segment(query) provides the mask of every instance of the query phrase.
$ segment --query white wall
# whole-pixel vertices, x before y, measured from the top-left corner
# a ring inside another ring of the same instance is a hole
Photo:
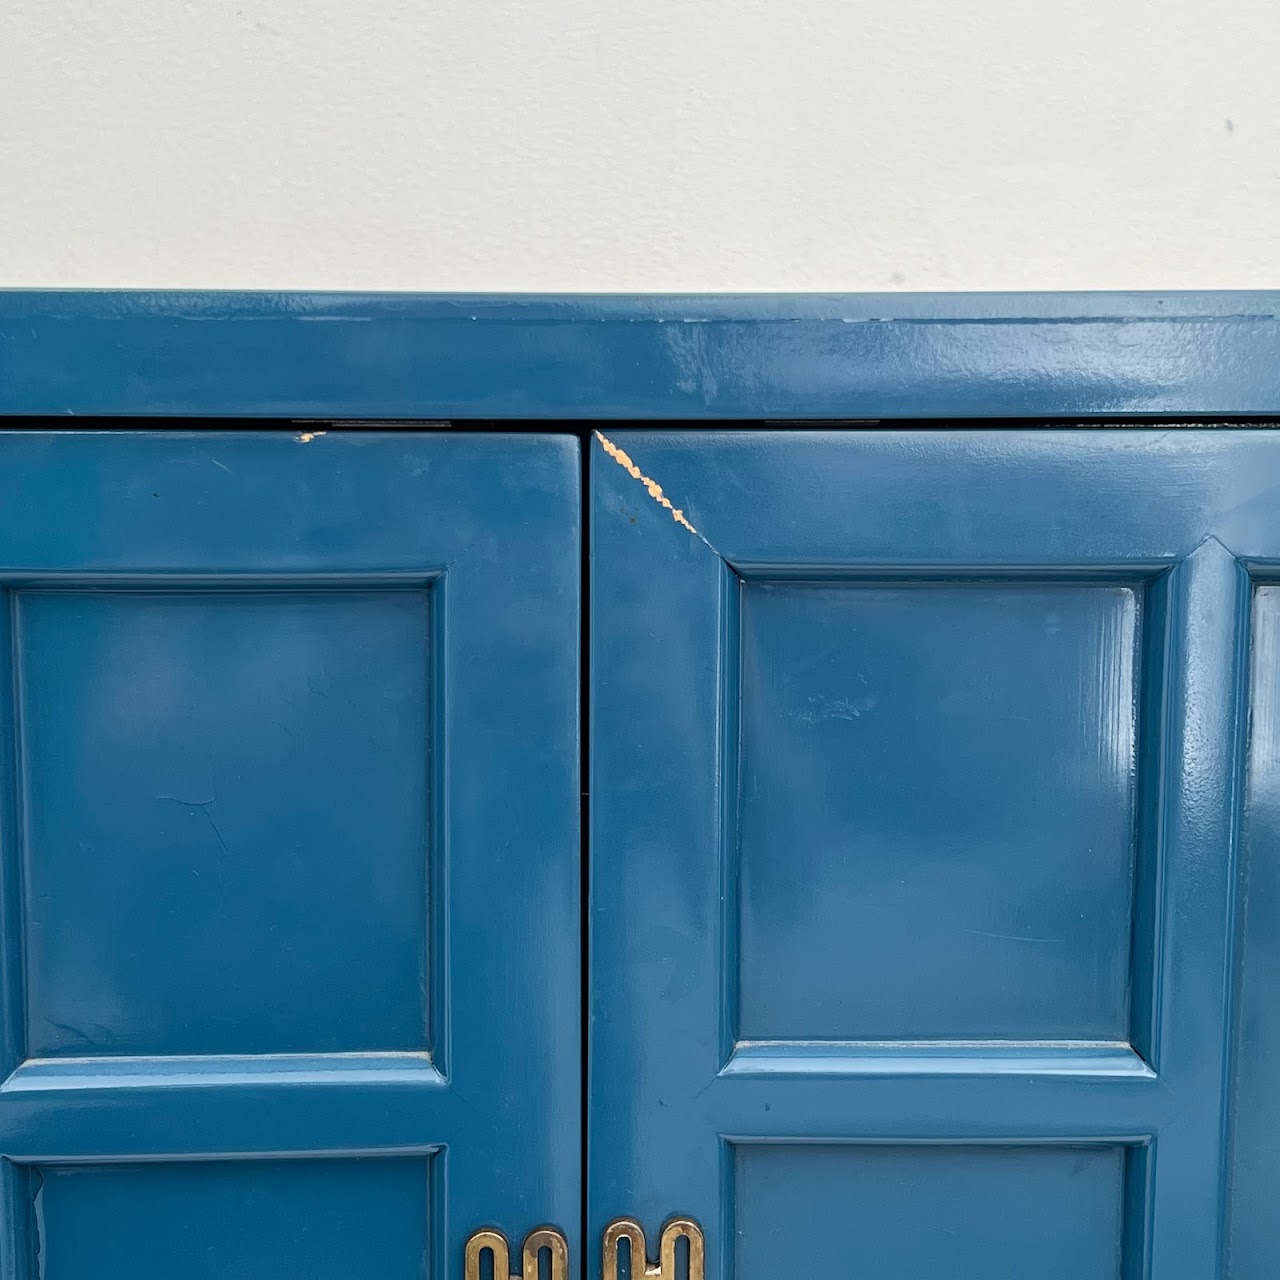
[[[1280,287],[1280,7],[1272,0],[499,0],[0,0],[0,285],[498,290],[852,290]]]

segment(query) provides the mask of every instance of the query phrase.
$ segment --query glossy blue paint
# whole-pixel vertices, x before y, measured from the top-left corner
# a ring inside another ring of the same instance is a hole
[[[931,1145],[926,1147],[769,1144],[736,1147],[734,1172],[737,1201],[736,1277],[740,1280],[767,1280],[796,1274],[797,1241],[812,1275],[951,1277],[1019,1276],[1031,1280],[1083,1280],[1115,1274],[1097,1263],[1112,1250],[1119,1227],[1125,1175],[1125,1148],[1113,1146],[1072,1147]],[[991,1207],[1029,1203],[1038,1207],[1033,1230],[1010,1232],[1002,1215]]]
[[[709,1277],[848,1274],[1175,1280],[1261,1280],[1276,1273],[1274,1207],[1280,1184],[1274,821],[1274,603],[1265,584],[1280,581],[1280,436],[1258,431],[609,431],[609,439],[698,532],[692,533],[598,442],[592,450],[592,814],[589,1224],[593,1246],[609,1217],[635,1212],[652,1232],[669,1213],[690,1213],[707,1227]]]
[[[612,460],[597,457],[593,1050],[592,1249],[607,1216],[694,1211],[709,1228],[712,1274],[773,1275],[806,1268],[1044,1276],[1046,1240],[1065,1274],[1209,1278],[1271,1280],[1280,1162],[1271,665],[1280,478],[1270,437],[1250,432],[780,433],[615,434],[700,530],[690,535]],[[576,1236],[575,871],[552,851],[554,832],[571,831],[576,503],[571,442],[524,437],[165,433],[140,433],[0,436],[0,691],[0,809],[5,957],[0,1135],[0,1277],[197,1273],[190,1242],[203,1240],[210,1274],[453,1274],[463,1235],[481,1219],[520,1232],[547,1216]],[[0,412],[390,418],[1073,417],[1280,413],[1276,295],[813,298],[533,299],[0,293]],[[307,878],[312,851],[361,841],[368,877]],[[125,846],[142,893],[124,893],[92,853]],[[865,693],[852,658],[874,659],[880,693]],[[936,873],[895,885],[896,857]],[[805,1229],[842,1214],[836,1247]],[[226,966],[218,934],[249,940]],[[290,804],[285,836],[262,796]],[[274,767],[287,750],[306,763],[296,777]],[[342,1229],[378,1238],[355,1256]],[[443,818],[463,823],[441,858]],[[129,948],[135,925],[164,944]],[[236,1212],[240,1235],[209,1233]]]
[[[27,1056],[339,1053],[354,1047],[420,1053],[433,1047],[429,865],[431,792],[430,593],[428,586],[218,590],[211,584],[192,590],[22,589],[13,600],[24,751]],[[150,885],[165,907],[146,923],[141,947],[138,883]],[[228,971],[228,947],[255,957],[252,968]],[[323,877],[313,874],[324,849],[361,852],[359,857],[330,857]],[[324,948],[314,945],[319,921],[325,922]]]
[[[44,1243],[43,1274],[53,1276],[183,1277],[187,1280],[276,1280],[283,1276],[426,1276],[423,1261],[433,1249],[425,1206],[431,1202],[430,1164],[426,1159],[385,1159],[189,1162],[45,1167],[39,1186]]]
[[[518,1236],[549,1220],[576,1242],[581,1204],[578,857],[579,457],[573,437],[389,433],[19,431],[0,434],[0,848],[3,855],[3,1083],[0,1087],[3,1280],[257,1276],[388,1280],[458,1275],[467,1234],[485,1224]]]
[[[848,419],[1280,414],[1280,293],[571,296],[290,294],[76,291],[0,291],[0,414],[428,419]]]
[[[1230,1255],[1232,1280],[1250,1280],[1275,1275],[1277,1264],[1277,1207],[1280,1203],[1280,1058],[1280,950],[1280,575],[1269,574],[1255,592],[1251,687],[1251,726],[1246,813],[1240,883],[1240,964],[1238,974],[1233,1110],[1233,1192],[1230,1205]]]
[[[739,601],[741,676],[737,874],[739,881],[738,1039],[751,1041],[920,1040],[1120,1040],[1127,1039],[1139,591],[1122,583],[823,583],[747,581]],[[921,961],[920,935],[946,940],[945,965]],[[874,984],[849,980],[879,970],[885,976]],[[985,850],[979,874],[969,854]]]

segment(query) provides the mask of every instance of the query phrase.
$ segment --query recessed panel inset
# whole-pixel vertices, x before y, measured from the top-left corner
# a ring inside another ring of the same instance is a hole
[[[17,598],[18,698],[21,759],[28,1056],[306,1053],[427,1049],[428,1044],[430,759],[429,594],[423,587],[184,590],[25,591]]]
[[[952,1277],[963,1280],[1117,1280],[1121,1274],[1124,1226],[1124,1149],[1120,1147],[986,1146],[860,1146],[818,1144],[742,1146],[735,1149],[736,1280],[774,1280],[781,1276],[874,1277],[878,1280],[921,1280],[925,1277]]]
[[[132,1280],[241,1280],[425,1280],[429,1275],[429,1163],[421,1159],[290,1159],[46,1167],[31,1174],[39,1193],[39,1273],[43,1280],[94,1280],[127,1275]]]
[[[1133,880],[1139,596],[1122,584],[905,582],[901,583],[748,583],[743,590],[738,891],[738,1037],[751,1040],[1127,1039]]]

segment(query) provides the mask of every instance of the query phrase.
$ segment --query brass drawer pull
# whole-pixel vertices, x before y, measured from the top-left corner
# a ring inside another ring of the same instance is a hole
[[[661,1232],[658,1263],[649,1262],[644,1229],[636,1219],[620,1218],[609,1224],[604,1233],[602,1280],[619,1280],[619,1243],[625,1239],[630,1247],[631,1280],[677,1280],[676,1253],[679,1240],[684,1237],[688,1244],[688,1280],[705,1280],[705,1243],[701,1228],[691,1218],[675,1217],[665,1223]],[[565,1236],[556,1228],[544,1226],[530,1232],[522,1243],[522,1273],[511,1273],[510,1246],[506,1236],[494,1227],[476,1230],[467,1241],[465,1253],[465,1280],[481,1280],[481,1257],[487,1252],[491,1255],[493,1280],[539,1280],[539,1255],[542,1249],[549,1249],[551,1262],[549,1280],[568,1280],[568,1246]]]
[[[508,1240],[502,1232],[491,1228],[477,1230],[468,1240],[465,1253],[465,1280],[481,1280],[480,1260],[485,1250],[492,1254],[493,1280],[539,1280],[539,1254],[542,1249],[549,1249],[551,1260],[549,1280],[568,1280],[568,1246],[564,1235],[556,1228],[544,1226],[530,1232],[525,1238],[522,1251],[522,1275],[510,1271],[510,1250]]]
[[[678,1240],[683,1237],[688,1241],[688,1280],[704,1280],[705,1248],[703,1233],[697,1223],[688,1218],[678,1217],[669,1220],[662,1229],[658,1264],[648,1262],[647,1246],[643,1228],[638,1221],[628,1218],[617,1219],[606,1228],[603,1240],[603,1280],[619,1280],[619,1242],[625,1238],[630,1242],[631,1280],[676,1280],[676,1249]]]

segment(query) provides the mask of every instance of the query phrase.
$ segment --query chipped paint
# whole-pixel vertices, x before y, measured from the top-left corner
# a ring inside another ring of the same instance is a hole
[[[702,541],[707,542],[685,516],[682,510],[674,506],[664,493],[660,485],[642,472],[625,451],[612,442],[597,429],[594,434],[607,454],[625,470],[634,479],[642,483],[650,495],[658,504],[671,513],[674,520]]]
[[[308,431],[300,434],[295,438],[298,443],[306,444],[311,442],[315,439],[325,435],[327,431]]]
[[[45,1280],[47,1251],[45,1242],[44,1185],[44,1178],[38,1167],[32,1167],[30,1176],[35,1188],[32,1197],[32,1223],[34,1238],[31,1243],[34,1255],[35,1271],[37,1280]]]

